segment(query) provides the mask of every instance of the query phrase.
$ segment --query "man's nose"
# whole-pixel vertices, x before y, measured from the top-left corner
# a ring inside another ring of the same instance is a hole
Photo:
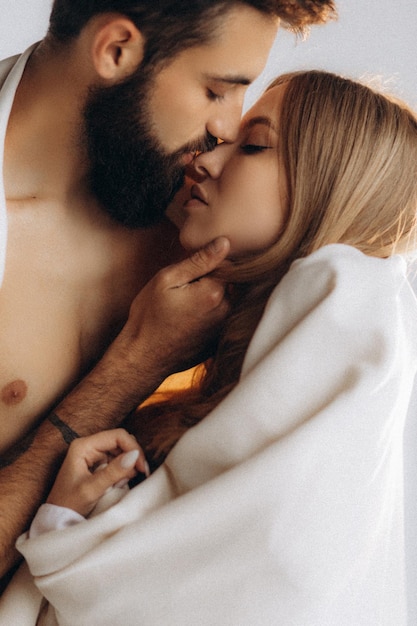
[[[206,127],[208,132],[219,139],[227,143],[231,143],[235,141],[238,135],[242,113],[243,103],[243,96],[242,96],[225,105],[220,106],[209,120]]]

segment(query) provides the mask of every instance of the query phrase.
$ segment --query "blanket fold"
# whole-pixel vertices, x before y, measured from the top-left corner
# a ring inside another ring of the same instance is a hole
[[[294,264],[273,293],[247,353],[239,385],[208,417],[185,434],[159,469],[114,506],[94,518],[60,531],[52,531],[31,540],[24,534],[17,543],[34,578],[9,587],[0,606],[0,624],[4,624],[4,606],[15,608],[14,622],[20,626],[35,626],[39,609],[39,596],[34,596],[32,619],[19,615],[20,598],[35,585],[50,603],[49,616],[38,623],[62,626],[164,625],[307,626],[406,626],[404,557],[402,433],[417,366],[417,305],[405,275],[405,262],[398,257],[384,260],[367,257],[347,246],[331,245]]]

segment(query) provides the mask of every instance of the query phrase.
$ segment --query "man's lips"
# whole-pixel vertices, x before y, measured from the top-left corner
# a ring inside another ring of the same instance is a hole
[[[181,158],[182,164],[185,166],[190,164],[193,160],[195,156],[195,152],[190,152],[182,155]]]

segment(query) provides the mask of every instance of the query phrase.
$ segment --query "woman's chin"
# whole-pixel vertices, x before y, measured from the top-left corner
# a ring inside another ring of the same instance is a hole
[[[182,246],[187,252],[192,253],[200,249],[210,242],[203,238],[198,238],[198,239],[188,236],[186,231],[183,227],[179,232],[179,240]]]

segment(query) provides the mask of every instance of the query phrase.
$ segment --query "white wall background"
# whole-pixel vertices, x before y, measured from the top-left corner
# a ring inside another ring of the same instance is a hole
[[[280,32],[264,74],[248,92],[247,107],[277,73],[294,69],[309,68],[328,69],[354,78],[377,76],[388,90],[407,100],[413,107],[417,109],[417,0],[336,0],[339,10],[339,21],[322,27],[313,29],[307,41],[297,43],[290,33]],[[52,0],[0,0],[0,59],[24,50],[29,44],[41,38],[46,30]],[[410,626],[417,626],[417,397],[406,428],[406,489],[407,493],[406,532],[408,551]]]
[[[417,109],[417,0],[335,0],[339,11],[339,20],[321,27],[313,28],[308,39],[302,42],[296,42],[293,35],[287,32],[280,32],[272,52],[266,71],[267,83],[275,75],[283,71],[310,68],[324,69],[340,73],[355,78],[371,76],[381,77],[389,90],[404,98]]]

